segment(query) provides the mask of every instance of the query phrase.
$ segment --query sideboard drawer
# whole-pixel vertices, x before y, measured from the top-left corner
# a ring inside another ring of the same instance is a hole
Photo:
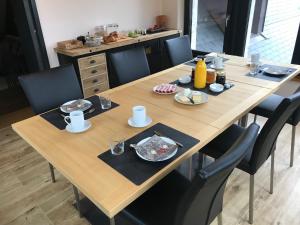
[[[94,76],[84,80],[82,80],[83,87],[84,89],[92,87],[101,83],[105,83],[104,82],[108,83],[108,75],[106,74],[101,74],[103,75]]]
[[[105,54],[97,54],[99,55],[89,56],[91,57],[86,57],[78,59],[78,61],[79,69],[81,70],[94,66],[102,64],[106,64],[106,58]]]
[[[102,83],[98,85],[94,86],[90,88],[85,89],[83,90],[84,94],[85,99],[86,98],[94,95],[98,93],[100,93],[109,89],[109,86],[107,82],[103,83]]]
[[[100,75],[106,73],[107,73],[107,68],[106,64],[103,64],[96,66],[83,70],[80,71],[80,75],[82,80],[85,79],[86,79],[93,76]]]

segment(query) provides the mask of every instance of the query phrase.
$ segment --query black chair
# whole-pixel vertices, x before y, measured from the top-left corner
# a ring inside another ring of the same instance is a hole
[[[114,72],[115,72],[117,78],[120,85],[125,84],[144,77],[150,75],[150,71],[147,59],[145,52],[145,49],[142,47],[138,47],[140,48],[135,48],[119,52],[113,53],[110,54],[110,57]]]
[[[254,176],[259,169],[269,157],[271,154],[271,172],[270,193],[273,193],[274,160],[275,155],[274,152],[276,148],[276,144],[277,138],[280,132],[287,121],[295,111],[299,108],[300,104],[300,92],[290,97],[283,99],[272,115],[265,124],[261,131],[257,137],[253,150],[254,151],[250,151],[237,167],[250,175],[250,184],[249,207],[249,223],[253,224],[253,211],[254,189]],[[239,136],[243,133],[245,129],[237,125],[233,125],[220,135],[201,150],[201,154],[202,153],[216,159],[220,157],[225,154],[229,146],[231,146]]]
[[[285,98],[279,95],[273,94],[263,102],[252,110],[251,113],[255,114],[255,122],[257,118],[257,116],[261,116],[266,118],[270,118],[275,111],[279,105],[283,100]],[[295,144],[296,128],[300,120],[300,107],[299,107],[288,120],[287,123],[291,125],[292,127],[291,151],[290,160],[290,167],[293,167],[294,157]],[[296,91],[295,93],[300,92],[300,86]]]
[[[248,151],[252,149],[259,129],[259,125],[252,124],[229,149],[222,157],[207,167],[199,171],[191,181],[186,178],[179,173],[174,171],[138,199],[128,206],[123,212],[126,216],[130,218],[134,224],[153,225],[208,225],[218,216],[219,225],[223,224],[222,223],[223,195],[228,178],[236,166],[244,157]]]
[[[66,102],[71,100],[83,98],[82,92],[73,65],[68,65],[59,67],[49,70],[28,75],[20,76],[19,79],[20,83],[31,106],[35,114],[40,114],[55,108]],[[55,182],[55,178],[53,166],[49,163],[52,181]]]
[[[184,63],[193,59],[193,56],[191,48],[190,40],[188,35],[186,35],[184,36],[172,39],[166,40],[165,43],[168,55],[172,66],[176,66],[180,64]]]

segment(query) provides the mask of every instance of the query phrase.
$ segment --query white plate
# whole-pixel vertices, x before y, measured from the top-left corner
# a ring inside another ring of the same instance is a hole
[[[221,84],[213,83],[215,84],[211,84],[209,87],[212,92],[219,93],[223,91],[224,91],[224,86]]]
[[[165,161],[171,158],[176,155],[177,151],[178,151],[178,147],[177,146],[176,150],[169,155],[163,159],[156,161],[154,161],[150,159],[148,159],[143,156],[137,151],[136,152],[138,156],[142,159],[146,160],[147,161],[154,162],[158,162]],[[176,143],[171,139],[164,137],[159,137],[162,139],[166,142],[173,145],[176,145]],[[146,138],[142,140],[138,143],[137,142],[137,146],[141,145],[150,139],[152,137],[147,137],[149,138]]]
[[[86,120],[85,120],[84,124],[84,128],[82,130],[74,131],[71,126],[70,124],[66,126],[66,131],[70,133],[76,133],[74,134],[78,133],[82,133],[86,131],[92,127],[90,126],[92,126],[90,121]]]
[[[273,76],[283,76],[288,75],[288,71],[286,70],[282,70],[270,67],[267,67],[263,69],[264,72]]]
[[[174,84],[174,86],[176,86],[176,88],[174,92],[166,93],[157,92],[156,89],[160,86],[162,85],[158,85],[153,88],[153,92],[157,94],[164,95],[170,95],[176,93],[178,88],[177,89],[177,85]]]
[[[191,92],[191,96],[196,95],[201,95],[202,97],[202,101],[197,103],[188,102],[184,102],[179,99],[181,98],[179,97],[184,96],[184,92],[183,91],[179,93],[177,93],[174,97],[174,99],[179,103],[187,105],[198,105],[203,104],[208,102],[208,95],[206,93],[198,91],[193,91]]]
[[[83,104],[83,106],[81,107],[77,107],[75,110],[75,108],[71,110],[66,110],[62,107],[65,106],[69,105],[76,101],[78,100],[73,100],[68,102],[67,102],[63,104],[60,108],[61,111],[65,113],[71,113],[73,111],[84,111],[89,109],[90,107],[91,109],[92,103],[90,101],[86,100],[82,100]]]
[[[128,120],[128,124],[132,127],[137,128],[141,128],[149,126],[152,122],[152,119],[149,117],[147,117],[145,123],[142,125],[137,125],[134,123],[132,118],[129,118]]]

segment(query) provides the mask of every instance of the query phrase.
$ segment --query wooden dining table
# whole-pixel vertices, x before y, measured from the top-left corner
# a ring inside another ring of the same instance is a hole
[[[300,67],[296,65],[286,65],[298,70],[279,82],[268,81],[244,75],[250,72],[247,63],[247,59],[228,55],[221,55],[229,60],[224,63],[228,82],[235,84],[232,88],[217,96],[210,95],[207,103],[193,106],[189,106],[177,103],[174,99],[174,95],[159,95],[153,92],[153,86],[163,83],[169,83],[185,75],[189,75],[192,70],[191,66],[183,64],[104,92],[99,95],[109,98],[120,106],[90,119],[92,126],[88,131],[80,134],[72,134],[63,130],[59,130],[40,116],[35,116],[12,125],[13,129],[30,145],[60,172],[107,216],[113,225],[115,216],[150,188],[185,161],[189,159],[202,148],[235,122],[243,117],[253,108],[277,90],[286,82],[300,73]],[[146,107],[147,113],[153,120],[152,124],[161,123],[173,128],[200,140],[196,145],[177,158],[140,185],[136,185],[96,156],[109,150],[110,140],[116,135],[121,136],[126,140],[142,132],[148,128],[133,128],[128,125],[128,119],[132,114],[132,106],[141,105]]]

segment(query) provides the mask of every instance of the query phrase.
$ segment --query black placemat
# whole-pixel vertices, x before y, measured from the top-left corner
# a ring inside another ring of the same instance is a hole
[[[195,68],[195,67],[197,63],[196,58],[194,58],[194,59],[188,62],[184,63],[184,64]],[[209,69],[211,67],[209,66],[213,64],[212,61],[213,57],[208,56],[207,58],[206,56],[206,64]],[[224,58],[222,56],[223,62],[223,63],[229,60],[230,59]]]
[[[283,78],[284,79],[288,76],[295,72],[296,70],[295,68],[291,68],[278,66],[266,64],[263,65],[259,67],[258,72],[256,75],[252,75],[249,73],[246,74],[246,76],[254,77],[257,78],[272,81],[276,82],[280,82]],[[279,70],[283,70],[288,71],[287,75],[279,76],[274,77],[276,76],[269,75],[263,71],[266,68],[271,68]]]
[[[61,130],[65,129],[66,125],[66,124],[62,115],[68,115],[68,114],[61,112],[62,111],[59,108],[55,109],[46,113],[39,115],[50,123],[57,128]],[[112,104],[110,109],[106,110],[103,110],[101,107],[99,96],[92,96],[92,97],[85,99],[88,100],[93,103],[92,107],[96,110],[92,113],[85,114],[85,119],[89,119],[114,108],[119,106],[119,105],[113,102],[110,104]],[[90,110],[89,108],[87,111]]]
[[[131,138],[125,142],[125,151],[122,155],[116,156],[112,155],[109,150],[102,154],[97,157],[102,160],[107,164],[120,173],[125,177],[136,185],[140,185],[158,172],[170,163],[180,156],[199,142],[199,140],[192,137],[172,128],[160,123],[158,123],[139,134]],[[162,162],[149,162],[139,158],[134,149],[130,148],[130,144],[135,144],[144,139],[150,137],[154,135],[154,131],[158,131],[167,136],[183,144],[183,148],[178,147],[178,151],[176,155],[172,158],[166,161]]]
[[[210,90],[208,85],[206,85],[206,87],[202,89],[195,88],[193,82],[191,82],[187,84],[183,84],[181,83],[177,80],[170,83],[171,84],[175,84],[180,87],[185,88],[190,88],[191,90],[200,91],[205,93],[209,95],[216,96],[217,96],[228,90],[230,90],[225,88],[224,87],[224,91],[218,93],[214,92],[213,92]],[[232,85],[231,88],[234,87],[234,84],[230,84]]]

